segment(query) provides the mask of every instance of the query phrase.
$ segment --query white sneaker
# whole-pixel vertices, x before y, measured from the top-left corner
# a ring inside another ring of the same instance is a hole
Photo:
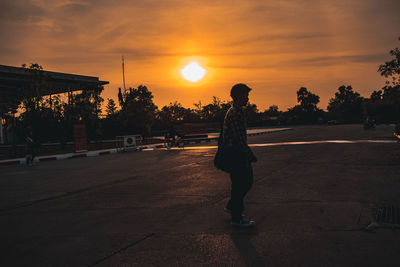
[[[225,212],[231,214],[232,210],[231,212],[231,209],[225,207],[224,210]],[[244,217],[245,216],[242,212],[242,216]]]
[[[246,228],[250,228],[255,226],[255,222],[254,221],[250,221],[244,218],[240,219],[242,220],[236,221],[232,221],[231,223],[233,227]]]

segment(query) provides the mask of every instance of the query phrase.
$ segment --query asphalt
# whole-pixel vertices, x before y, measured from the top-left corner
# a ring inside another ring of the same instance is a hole
[[[258,225],[253,229],[233,229],[229,217],[222,209],[229,198],[229,176],[214,168],[212,162],[215,151],[215,143],[209,143],[210,148],[203,147],[180,150],[157,150],[44,162],[32,167],[21,165],[0,166],[0,246],[2,266],[398,266],[400,251],[399,243],[400,233],[395,227],[365,230],[374,220],[379,206],[399,206],[400,144],[395,142],[385,143],[366,142],[297,144],[289,145],[284,143],[332,140],[395,140],[392,126],[383,125],[374,130],[364,131],[361,125],[295,127],[292,131],[249,137],[250,144],[282,143],[274,146],[252,146],[259,160],[254,166],[255,182],[246,199],[246,215]]]

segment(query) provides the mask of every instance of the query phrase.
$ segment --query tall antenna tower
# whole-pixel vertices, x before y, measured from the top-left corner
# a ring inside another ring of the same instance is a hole
[[[124,57],[122,54],[122,67],[123,81],[124,93],[126,93],[125,79],[124,68]]]

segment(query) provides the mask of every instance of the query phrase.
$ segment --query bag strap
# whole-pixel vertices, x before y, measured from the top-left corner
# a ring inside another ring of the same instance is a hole
[[[223,124],[220,131],[220,134],[218,140],[218,146],[222,145],[224,143],[224,139],[223,132],[224,134],[223,128]]]

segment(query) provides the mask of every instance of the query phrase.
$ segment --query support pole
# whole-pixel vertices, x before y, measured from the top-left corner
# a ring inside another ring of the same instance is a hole
[[[0,117],[0,144],[4,144],[3,128],[3,119],[4,118]]]
[[[123,79],[124,93],[126,94],[125,78],[124,69],[124,56],[122,56],[122,67]]]

